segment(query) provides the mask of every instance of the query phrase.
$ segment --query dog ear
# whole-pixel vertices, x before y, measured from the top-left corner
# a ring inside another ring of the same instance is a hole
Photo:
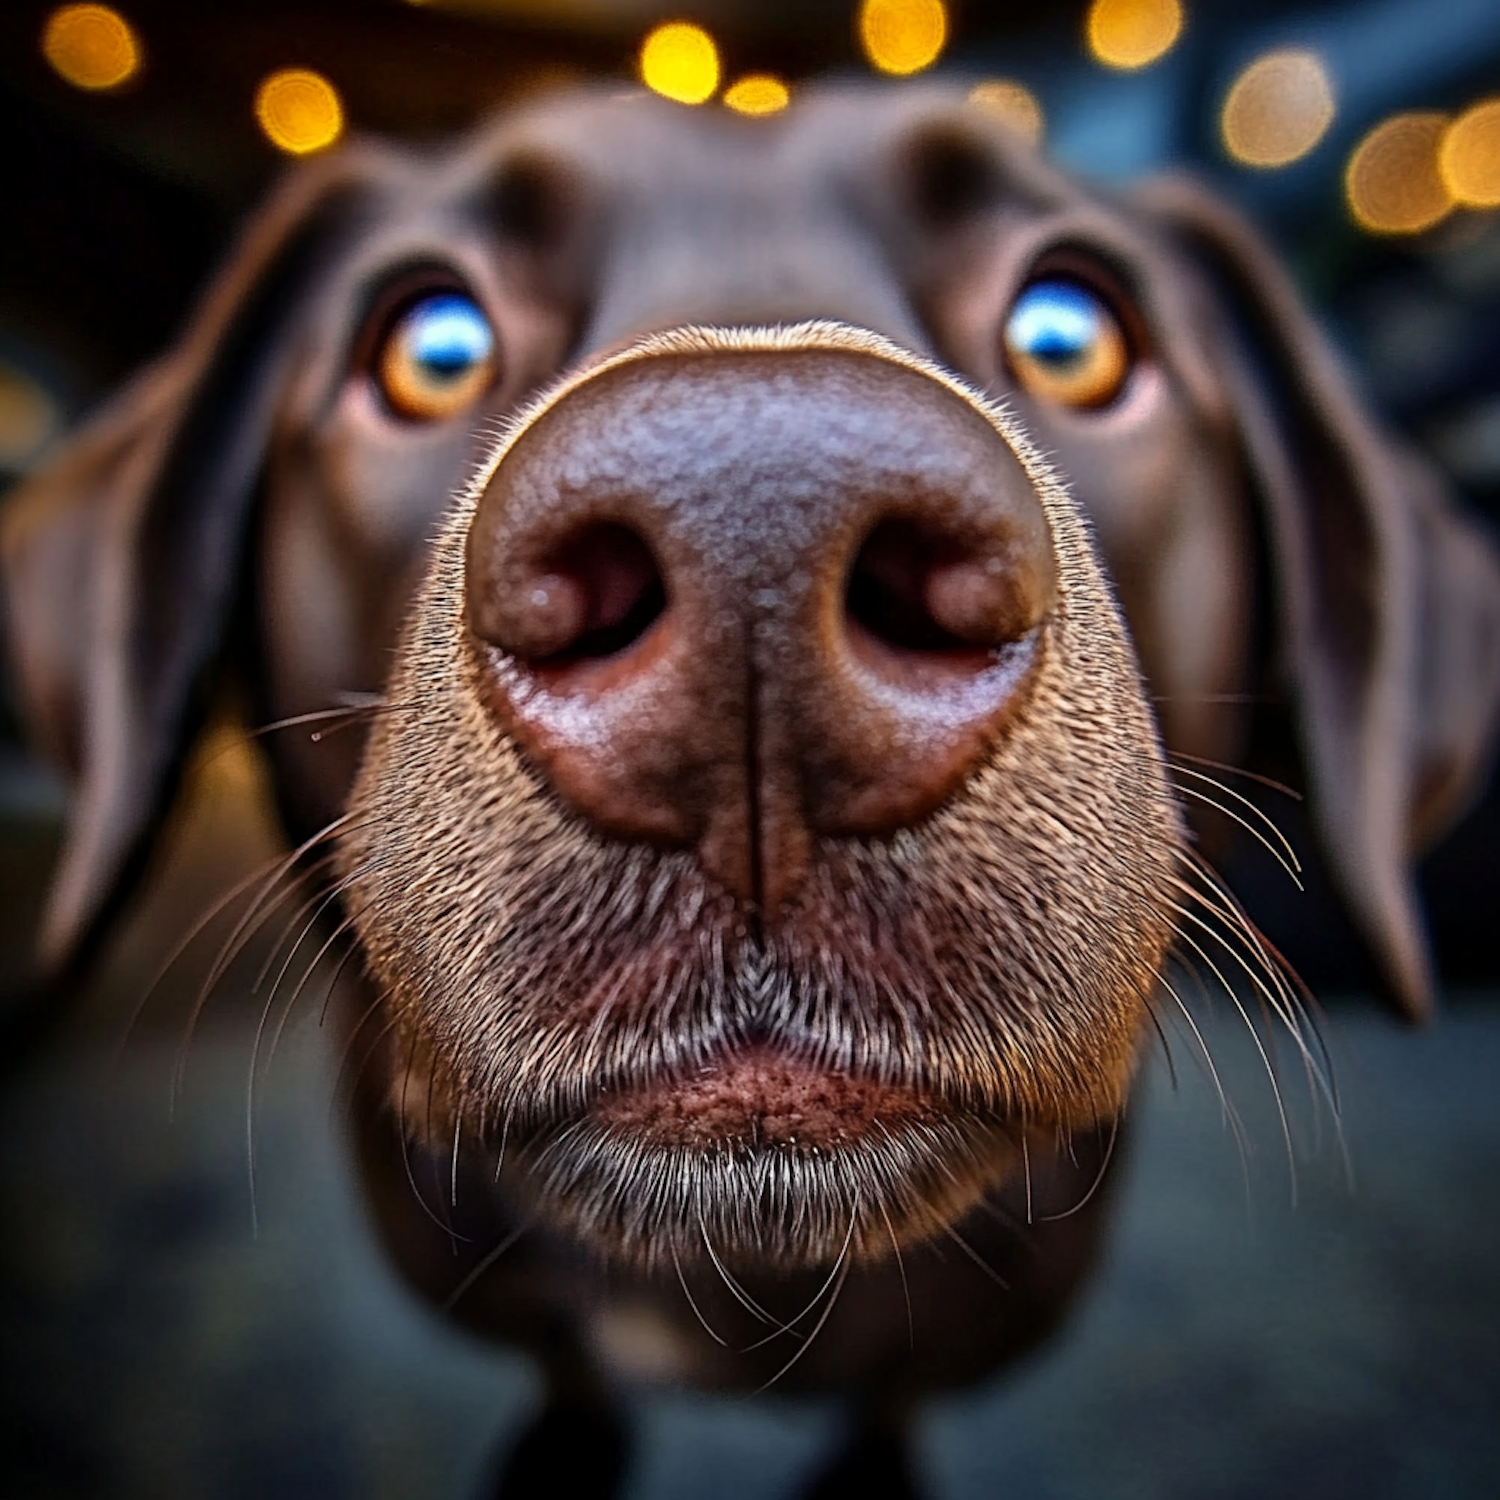
[[[1431,964],[1413,880],[1413,857],[1460,813],[1483,784],[1500,716],[1500,562],[1485,537],[1450,505],[1435,475],[1379,431],[1272,253],[1237,215],[1190,181],[1163,179],[1142,186],[1136,202],[1201,266],[1224,313],[1224,370],[1271,557],[1277,615],[1310,782],[1310,810],[1336,884],[1376,953],[1391,992],[1408,1018],[1423,1019],[1433,1006]]]
[[[202,715],[204,675],[221,646],[239,580],[251,505],[287,348],[287,317],[381,162],[378,154],[356,148],[297,169],[251,223],[175,347],[81,429],[58,456],[19,487],[0,516],[0,581],[21,710],[40,745],[76,783],[71,817],[42,928],[39,959],[55,975],[87,950],[142,865],[152,831],[175,789],[185,751]]]

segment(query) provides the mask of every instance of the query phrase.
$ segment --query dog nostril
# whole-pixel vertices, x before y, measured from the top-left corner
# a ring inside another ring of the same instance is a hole
[[[663,578],[645,541],[631,529],[618,523],[600,522],[577,529],[532,566],[514,566],[469,573],[469,622],[476,635],[526,662],[557,664],[608,657],[626,649],[647,632],[667,606]]]
[[[849,621],[863,633],[900,652],[931,654],[989,651],[1019,639],[1040,622],[1050,595],[1047,576],[1028,550],[1003,533],[972,544],[934,532],[907,518],[887,518],[877,525],[857,554],[849,578],[845,607]]]

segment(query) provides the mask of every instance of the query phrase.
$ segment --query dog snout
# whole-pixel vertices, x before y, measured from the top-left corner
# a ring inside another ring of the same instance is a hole
[[[769,914],[795,895],[817,836],[888,835],[934,811],[970,771],[1025,693],[1057,588],[1047,520],[1029,478],[991,425],[935,380],[859,351],[802,350],[644,356],[584,383],[547,411],[511,448],[484,486],[466,542],[466,606],[487,702],[565,803],[608,834],[695,849],[711,878]]]

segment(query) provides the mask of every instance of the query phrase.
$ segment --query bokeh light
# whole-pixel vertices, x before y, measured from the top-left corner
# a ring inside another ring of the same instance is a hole
[[[135,31],[119,12],[100,4],[68,4],[50,13],[43,30],[41,46],[46,60],[63,79],[79,88],[96,91],[116,88],[140,72],[144,53]]]
[[[746,74],[727,89],[723,97],[723,103],[732,110],[750,116],[761,116],[775,113],[785,108],[790,100],[790,90],[782,80],[770,74]]]
[[[56,404],[40,385],[6,363],[0,361],[0,468],[15,470],[23,467],[38,454],[57,430],[60,419]]]
[[[941,54],[948,36],[948,15],[942,0],[862,0],[858,18],[858,35],[867,59],[878,71],[898,76],[912,75],[931,66]]]
[[[1087,16],[1086,35],[1089,50],[1096,60],[1114,69],[1133,70],[1147,66],[1165,55],[1177,41],[1185,19],[1179,0],[1093,0]]]
[[[970,103],[980,108],[1034,145],[1040,143],[1044,128],[1044,115],[1037,97],[1021,83],[1007,79],[986,79],[971,88],[968,98]]]
[[[1326,69],[1317,54],[1297,47],[1272,51],[1254,60],[1239,75],[1226,97],[1220,119],[1222,143],[1230,156],[1244,165],[1262,168],[1280,168],[1307,156],[1325,135],[1335,116],[1334,94]]]
[[[1361,226],[1373,232],[1389,234],[1413,234],[1434,226],[1451,210],[1455,203],[1439,171],[1438,154],[1448,123],[1446,115],[1432,111],[1414,111],[1391,116],[1368,133],[1351,154],[1345,173],[1346,198],[1353,216]]]
[[[1486,208],[1500,206],[1500,98],[1488,98],[1466,110],[1445,131],[1439,151],[1439,169],[1445,186],[1455,200],[1464,206]]]
[[[325,77],[309,69],[289,68],[271,74],[259,85],[254,104],[255,116],[268,139],[281,150],[299,157],[324,149],[335,143],[343,133],[344,111],[337,91]]]
[[[692,105],[702,104],[712,97],[719,84],[720,66],[717,49],[711,36],[700,27],[684,22],[670,22],[657,27],[645,38],[639,58],[642,81],[653,91],[677,102]]]

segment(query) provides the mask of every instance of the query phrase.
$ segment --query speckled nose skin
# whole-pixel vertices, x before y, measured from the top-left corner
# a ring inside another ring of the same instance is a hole
[[[986,421],[928,377],[852,350],[802,350],[647,358],[609,372],[560,401],[517,442],[486,486],[467,537],[466,592],[469,625],[486,649],[490,705],[565,802],[607,834],[697,850],[707,874],[769,916],[800,886],[815,836],[888,835],[931,813],[964,777],[1024,694],[1056,585],[1046,520],[1023,468]]]

